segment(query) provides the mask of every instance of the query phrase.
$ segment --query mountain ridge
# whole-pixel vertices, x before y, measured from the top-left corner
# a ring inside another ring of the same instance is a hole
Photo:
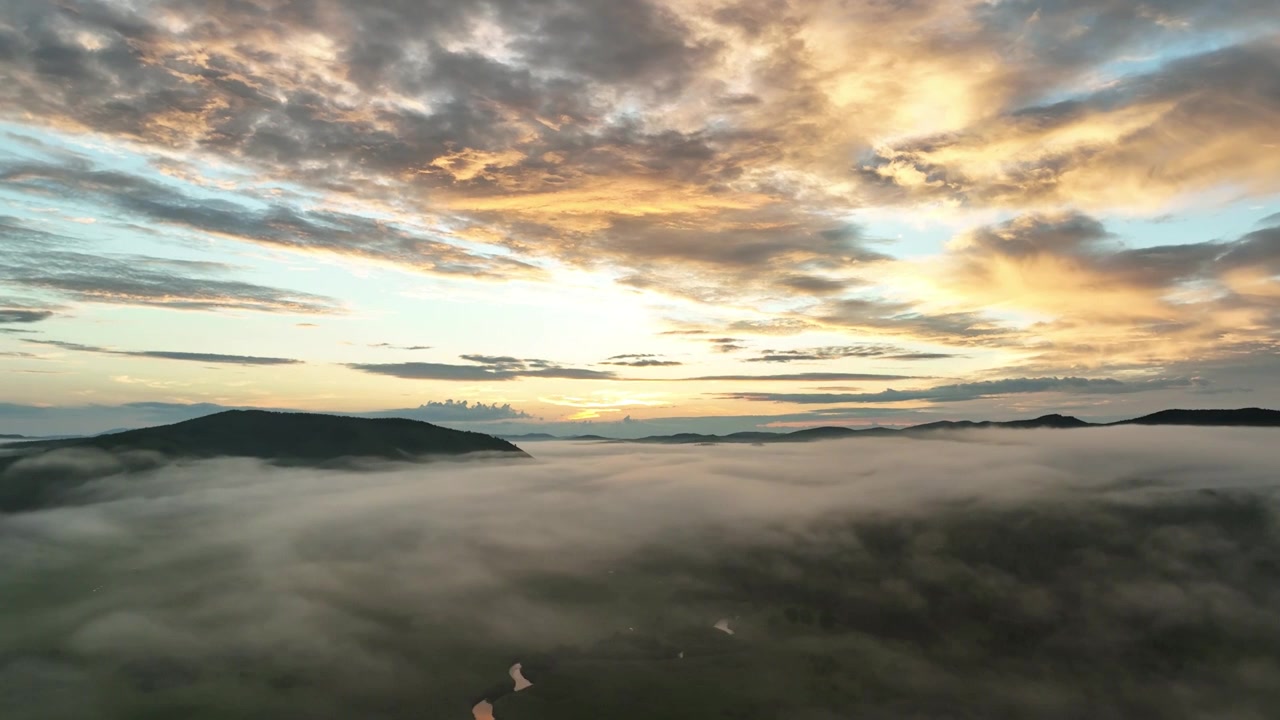
[[[311,413],[293,413],[259,410],[231,410],[171,424],[85,437],[12,443],[5,445],[0,460],[0,512],[14,512],[42,506],[91,479],[120,473],[155,468],[171,460],[223,457],[249,457],[284,465],[323,467],[339,465],[347,459],[362,458],[414,461],[479,453],[503,454],[512,457],[529,457],[522,449],[503,439],[481,433],[451,429],[416,420],[397,418],[367,418]]]
[[[1243,427],[1280,427],[1280,410],[1253,408],[1198,410],[1170,409],[1130,419],[1106,423],[1093,423],[1068,415],[1052,413],[1032,418],[1007,421],[944,420],[899,428],[884,427],[852,428],[844,426],[820,426],[787,432],[746,431],[721,435],[694,433],[677,433],[666,435],[655,435],[632,439],[604,438],[597,436],[578,436],[560,437],[543,433],[509,437],[533,441],[598,439],[615,442],[654,443],[666,444],[799,442],[846,437],[907,436],[939,431],[993,428],[1022,429],[1058,429],[1097,428],[1130,425],[1228,426]]]

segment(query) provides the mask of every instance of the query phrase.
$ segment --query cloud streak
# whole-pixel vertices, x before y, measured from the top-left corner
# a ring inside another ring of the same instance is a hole
[[[218,364],[257,366],[268,366],[302,364],[301,360],[285,358],[176,351],[144,350],[118,350],[96,346],[63,341],[49,340],[23,339],[25,343],[47,346],[72,351],[107,355]]]
[[[908,401],[959,402],[999,396],[1057,392],[1064,393],[1109,395],[1156,391],[1176,387],[1192,387],[1198,383],[1192,378],[1174,378],[1137,381],[1123,381],[1111,378],[1054,377],[1016,378],[944,385],[916,390],[901,390],[889,389],[872,393],[733,393],[725,396],[730,398],[758,402],[809,404],[870,403],[890,403]]]
[[[464,355],[460,357],[476,364],[469,365],[423,362],[383,363],[348,363],[348,368],[362,372],[405,379],[464,381],[507,381],[522,378],[556,378],[586,380],[608,380],[617,378],[614,372],[581,368],[565,367],[548,361],[534,359],[530,360],[499,356]]]
[[[34,229],[12,218],[0,218],[0,237],[11,251],[0,257],[0,284],[20,289],[88,303],[146,306],[199,311],[242,310],[272,313],[337,314],[343,312],[340,303],[329,297],[254,284],[225,277],[233,268],[222,263],[125,254],[82,252],[81,244],[73,239]]]

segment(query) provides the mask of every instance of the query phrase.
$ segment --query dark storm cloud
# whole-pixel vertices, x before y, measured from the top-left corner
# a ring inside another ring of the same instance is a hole
[[[802,361],[816,361],[855,358],[878,358],[894,360],[922,360],[947,358],[956,356],[947,353],[911,352],[892,345],[867,344],[845,346],[833,346],[788,350],[766,350],[759,356],[745,359],[746,362],[782,363]]]
[[[27,343],[48,346],[72,351],[110,355],[219,364],[248,365],[262,366],[275,365],[302,364],[301,360],[284,358],[175,351],[143,350],[139,351],[119,350],[71,342],[50,340],[23,339]]]
[[[86,302],[164,307],[193,310],[251,310],[265,312],[321,314],[342,312],[338,302],[331,298],[218,277],[234,268],[220,263],[171,259],[146,256],[80,252],[83,242],[29,228],[10,218],[0,218],[0,239],[10,251],[0,255],[0,284]]]
[[[1053,392],[1102,395],[1135,393],[1196,386],[1199,382],[1190,378],[1172,378],[1142,381],[1124,381],[1108,378],[1055,377],[1017,378],[937,386],[918,390],[901,390],[889,389],[872,393],[732,393],[723,397],[750,401],[807,404],[868,403],[889,403],[906,401],[959,402],[996,396]]]

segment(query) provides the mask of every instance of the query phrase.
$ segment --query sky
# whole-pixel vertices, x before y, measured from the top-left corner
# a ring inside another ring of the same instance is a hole
[[[1272,0],[909,0],[860,2],[760,0],[411,0],[9,0],[0,10],[0,434],[80,433],[172,421],[230,406],[404,415],[472,430],[630,435],[1024,417],[1057,411],[1106,421],[1171,407],[1280,407],[1280,11]]]

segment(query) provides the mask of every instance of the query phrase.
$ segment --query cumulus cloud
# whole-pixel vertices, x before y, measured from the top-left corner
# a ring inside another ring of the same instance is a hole
[[[1186,717],[1202,713],[1266,716],[1278,677],[1272,650],[1280,639],[1272,434],[1269,430],[1135,427],[1070,431],[974,431],[931,440],[867,439],[768,448],[543,443],[534,461],[383,466],[364,473],[274,468],[243,460],[203,461],[97,481],[69,506],[3,518],[0,558],[17,593],[6,598],[6,616],[26,630],[0,638],[0,705],[9,718],[164,712],[178,704],[192,712],[269,714],[290,709],[320,714],[466,717],[477,699],[493,699],[496,717],[561,717],[603,712],[618,718],[671,715],[689,707],[718,716],[883,717],[936,711],[1062,718],[1086,714]],[[516,694],[507,670],[518,661],[532,686]],[[728,617],[734,636],[711,629]]]
[[[430,401],[415,408],[359,413],[357,415],[369,417],[402,417],[431,422],[483,422],[501,420],[515,420],[532,418],[530,414],[512,407],[508,402],[500,405],[496,402],[489,404],[464,400],[447,399],[443,401]]]

